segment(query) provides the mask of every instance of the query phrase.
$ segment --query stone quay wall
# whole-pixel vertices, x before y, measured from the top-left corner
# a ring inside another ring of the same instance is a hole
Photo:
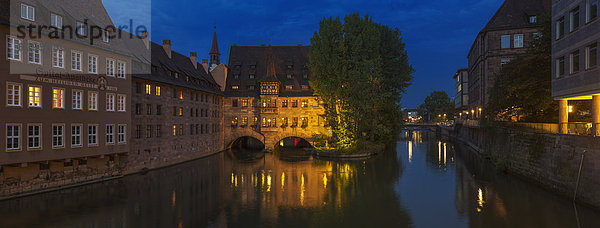
[[[498,169],[529,180],[555,192],[565,197],[572,198],[575,192],[578,176],[580,177],[576,200],[577,202],[600,208],[600,138],[585,136],[537,133],[502,127],[489,126],[485,127],[469,127],[458,125],[453,129],[442,128],[442,134],[455,138],[467,145],[483,157],[493,161]],[[581,175],[579,176],[580,163],[581,165]]]

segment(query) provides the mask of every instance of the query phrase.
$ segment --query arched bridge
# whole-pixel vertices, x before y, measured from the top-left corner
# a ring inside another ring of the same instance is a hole
[[[291,127],[281,128],[281,127],[259,131],[255,131],[254,128],[248,127],[238,127],[232,130],[230,134],[226,134],[224,142],[225,144],[225,148],[230,148],[233,143],[238,139],[244,137],[251,137],[257,139],[265,144],[265,149],[271,150],[282,140],[286,138],[294,137],[301,138],[307,141],[310,145],[315,146],[315,136],[320,134],[324,135],[328,133],[324,129],[317,129],[319,130],[297,127],[293,128]]]

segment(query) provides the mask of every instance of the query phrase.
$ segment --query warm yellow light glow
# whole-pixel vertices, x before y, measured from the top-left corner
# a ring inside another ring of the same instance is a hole
[[[300,198],[300,202],[303,207],[304,203],[304,199],[305,195],[304,196],[305,186],[305,182],[304,178],[305,180],[303,173],[301,176],[301,183]]]
[[[438,141],[438,164],[442,163],[441,162],[441,141]]]
[[[234,179],[234,186],[237,187],[238,183],[238,179],[237,174]]]
[[[412,141],[409,141],[408,144],[408,153],[409,163],[413,162],[412,161],[412,156],[413,148]]]
[[[482,110],[482,108],[477,109],[479,110],[480,113]]]
[[[150,95],[151,93],[151,86],[150,84],[146,84],[145,87],[145,93],[146,95]]]
[[[485,203],[483,196],[483,192],[481,188],[479,188],[478,191],[478,198],[477,202],[479,207],[477,209],[478,212],[481,212],[481,210],[483,207]]]
[[[175,208],[176,202],[176,193],[174,189],[172,192],[172,208]]]
[[[568,112],[571,113],[573,112],[573,106],[568,106]]]
[[[34,86],[29,86],[29,105],[39,107],[40,105],[40,98],[41,94],[40,91],[40,87]]]
[[[328,188],[327,187],[327,177],[326,173],[323,173],[323,179],[324,189]]]
[[[284,189],[285,185],[285,172],[282,172],[281,179],[281,188]]]
[[[270,192],[271,188],[271,176],[269,173],[267,176],[267,192]]]
[[[261,186],[264,186],[265,180],[264,172],[262,172],[261,175]]]
[[[446,143],[443,143],[443,147],[444,153],[443,159],[444,165],[446,165],[447,159],[447,150]]]
[[[156,86],[156,90],[155,88],[156,92],[156,96],[161,96],[161,87],[160,86]]]

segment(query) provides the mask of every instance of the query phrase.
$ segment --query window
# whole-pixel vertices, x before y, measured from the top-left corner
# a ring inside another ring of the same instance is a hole
[[[141,115],[141,104],[137,103],[139,104],[135,104],[135,114],[137,115]]]
[[[53,108],[64,108],[64,89],[60,89],[54,88],[53,91]]]
[[[20,100],[21,92],[21,84],[7,83],[7,106],[21,106],[21,98]]]
[[[533,33],[532,36],[534,39],[538,39],[542,37],[542,33]]]
[[[529,16],[529,23],[533,23],[531,24],[536,23],[537,23],[537,16],[533,15],[531,16]]]
[[[178,72],[174,72],[174,76],[175,78],[179,78],[179,73]]]
[[[292,74],[287,74],[287,79],[292,79]]]
[[[140,83],[138,82],[136,82],[135,85],[135,92],[137,93],[141,93],[142,87]]]
[[[53,135],[53,148],[60,148],[64,147],[64,125],[53,125],[52,129]]]
[[[145,87],[145,94],[147,95],[151,95],[152,93],[152,86],[150,84],[146,84]]]
[[[288,100],[283,100],[282,102],[282,106],[283,108],[288,107]]]
[[[29,41],[28,55],[28,59],[29,63],[41,64],[41,48],[40,43],[31,41]]]
[[[233,126],[237,126],[238,124],[238,117],[232,117],[231,125]]]
[[[580,23],[579,24],[580,18],[579,7],[576,8],[570,12],[570,33],[578,28]]]
[[[570,74],[573,74],[578,72],[579,71],[580,55],[579,50],[576,51],[571,53],[570,56],[570,65]]]
[[[124,95],[118,95],[117,98],[117,111],[121,112],[125,112],[126,110],[126,96]]]
[[[308,100],[302,100],[301,103],[301,107],[304,108],[308,107]]]
[[[242,99],[242,103],[241,107],[248,107],[248,99]]]
[[[179,90],[179,99],[182,100],[184,99],[183,90]]]
[[[559,39],[563,37],[564,35],[565,30],[564,29],[565,20],[564,17],[561,17],[561,18],[557,20],[556,25],[556,39]]]
[[[110,32],[107,30],[103,30],[103,33],[102,38],[103,42],[108,43],[110,38]]]
[[[62,68],[64,68],[64,50],[61,48],[54,47],[52,52],[53,60],[53,67]]]
[[[118,61],[117,64],[117,78],[121,78],[123,79],[125,78],[126,70],[126,66],[125,62]]]
[[[514,36],[514,48],[523,48],[523,34],[517,34],[515,35]]]
[[[151,138],[152,136],[152,127],[151,125],[147,125],[146,128],[146,138]]]
[[[588,69],[596,66],[597,64],[597,44],[593,44],[591,45],[586,47],[586,69]]]
[[[191,124],[189,125],[190,129],[189,127],[190,133],[190,135],[193,135],[195,131],[194,129],[196,128],[194,127],[198,125],[193,125]]]
[[[141,138],[141,125],[136,125],[135,128],[135,138],[137,139]]]
[[[156,96],[161,96],[161,87],[160,86],[156,86],[155,88],[155,92]]]
[[[156,137],[161,137],[161,125],[156,125],[155,128],[155,133]]]
[[[179,135],[182,136],[184,135],[183,128],[183,124],[180,124],[179,127]]]
[[[21,40],[10,37],[8,37],[7,40],[7,57],[9,58],[7,59],[20,61],[21,59],[21,45],[22,41]]]
[[[89,55],[88,58],[89,59],[88,64],[89,73],[97,74],[98,73],[97,68],[97,61],[98,57],[97,56]]]
[[[255,88],[255,86],[254,85],[250,85],[249,87],[248,85],[248,90],[254,90]]]
[[[234,79],[239,79],[239,74],[234,74]]]
[[[173,127],[173,136],[177,136],[177,125],[174,124]]]
[[[88,125],[88,145],[98,145],[97,134],[98,126],[96,125]]]
[[[290,126],[294,127],[298,126],[298,117],[293,117],[292,121],[292,125]]]
[[[598,0],[587,0],[586,3],[586,16],[587,14],[586,20],[587,18],[586,22],[589,22],[594,19],[598,16]]]
[[[306,72],[303,76],[303,79],[308,79],[308,75]]]
[[[109,111],[115,111],[115,94],[111,94],[107,93],[106,96],[106,110]]]
[[[183,116],[183,107],[179,107],[179,111],[178,114],[179,116]]]
[[[298,100],[292,100],[292,107],[294,108],[298,107]]]
[[[249,79],[255,79],[255,75],[254,74],[250,74],[249,77]]]
[[[248,124],[248,117],[242,117],[241,124],[241,126],[247,126]]]
[[[118,143],[122,143],[126,142],[126,125],[119,125],[118,128]]]
[[[231,87],[233,91],[234,90],[238,90],[239,88],[239,86],[235,85]]]
[[[501,48],[503,49],[510,48],[510,40],[511,36],[509,35],[505,35],[501,36]]]
[[[114,144],[115,142],[114,136],[115,132],[114,130],[115,126],[113,125],[106,125],[106,144]]]
[[[113,76],[114,78],[115,74],[114,73],[115,61],[111,59],[107,59],[106,64],[106,75],[109,76]]]
[[[41,87],[37,86],[29,86],[28,89],[29,94],[28,100],[29,98],[29,107],[41,107]]]
[[[81,52],[73,51],[72,54],[72,58],[71,62],[72,66],[72,70],[78,71],[82,71],[81,64],[81,56],[82,56]]]
[[[35,125],[28,125],[28,149],[41,149],[41,125],[37,124]]]
[[[97,110],[98,93],[96,92],[88,92],[88,110],[93,110],[97,111],[98,109]]]
[[[285,88],[287,90],[292,90],[293,88],[293,86],[291,85],[286,85]]]
[[[301,120],[303,128],[304,127],[308,126],[308,117],[302,117]]]
[[[238,99],[232,99],[232,107],[238,107]]]
[[[81,140],[81,130],[82,126],[80,125],[72,125],[71,128],[71,143],[72,147],[80,146],[82,145]]]
[[[281,120],[282,122],[282,126],[288,126],[288,118],[287,117],[283,117]]]
[[[82,108],[82,97],[83,91],[77,90],[73,90],[72,93],[72,109],[81,110]]]
[[[7,131],[7,150],[18,150],[22,147],[20,147],[20,143],[21,125],[8,124],[6,127]]]
[[[87,34],[87,25],[81,22],[77,22],[76,25],[76,33],[81,36],[86,36]]]
[[[35,8],[31,6],[23,4],[21,4],[21,18],[32,21],[35,21]]]
[[[62,29],[63,27],[63,17],[55,14],[51,14],[51,26],[52,26],[56,28]]]
[[[162,106],[161,105],[157,105],[156,108],[156,115],[161,115],[162,113]]]
[[[147,104],[146,113],[148,115],[152,115],[152,105],[151,104]]]
[[[564,57],[561,57],[556,60],[556,77],[558,77],[564,75],[565,71],[565,66]]]
[[[309,86],[307,85],[302,85],[302,89],[304,90],[308,90],[309,88]]]

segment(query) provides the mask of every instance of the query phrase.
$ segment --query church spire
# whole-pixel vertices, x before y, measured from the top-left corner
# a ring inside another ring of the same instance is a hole
[[[274,61],[275,61],[273,54],[272,46],[270,45],[266,48],[268,48],[267,61],[267,71],[266,75],[265,82],[278,82],[278,79],[276,74],[275,65]]]
[[[215,25],[214,30],[215,30],[213,36],[212,45],[211,49],[209,53],[210,57],[210,66],[214,65],[218,65],[220,62],[220,54],[219,50],[218,45],[216,30],[216,26]]]

